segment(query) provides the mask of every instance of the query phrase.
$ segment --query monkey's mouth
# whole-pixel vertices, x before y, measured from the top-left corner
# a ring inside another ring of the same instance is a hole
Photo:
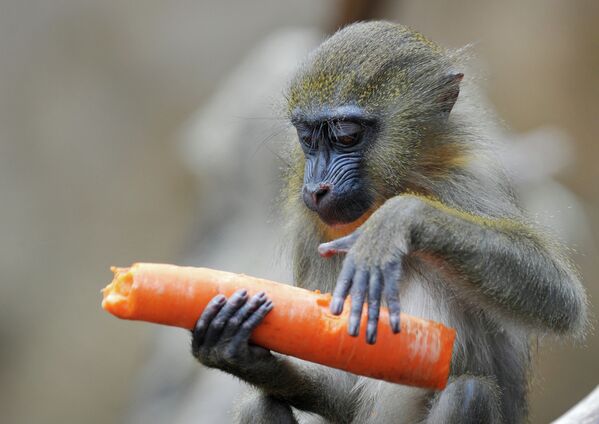
[[[368,196],[355,194],[351,196],[333,196],[324,199],[316,205],[305,198],[304,199],[307,207],[317,213],[322,222],[328,226],[338,229],[349,226],[355,226],[355,223],[361,219],[373,206],[373,200]],[[361,224],[365,219],[360,222]]]
[[[339,222],[331,224],[327,224],[327,223],[323,221],[324,225],[324,231],[325,239],[328,241],[332,240],[349,235],[359,228],[376,210],[380,205],[378,204],[374,204],[360,216],[356,219],[350,222],[343,223]]]
[[[320,218],[326,225],[337,229],[341,229],[342,227],[351,226],[355,222],[361,218],[368,209],[359,209],[354,208],[350,210],[344,209],[335,210],[331,211],[317,211]]]

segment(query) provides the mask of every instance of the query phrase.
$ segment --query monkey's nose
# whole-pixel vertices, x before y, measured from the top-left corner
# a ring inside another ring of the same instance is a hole
[[[330,184],[324,184],[320,183],[316,190],[312,192],[312,198],[314,202],[315,205],[318,205],[320,201],[324,198],[331,188]]]
[[[322,201],[332,189],[332,185],[328,183],[321,183],[317,184],[312,184],[305,186],[304,190],[304,198],[307,204],[311,209],[315,210]]]

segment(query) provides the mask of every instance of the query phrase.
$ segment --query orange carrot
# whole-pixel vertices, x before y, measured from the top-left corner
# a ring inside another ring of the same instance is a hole
[[[229,296],[242,287],[251,295],[264,290],[272,300],[275,306],[253,333],[250,341],[270,350],[357,374],[400,384],[443,390],[447,382],[456,331],[440,324],[401,313],[401,333],[393,334],[388,323],[388,311],[381,309],[377,342],[373,345],[367,344],[363,337],[352,337],[347,334],[348,302],[341,316],[334,316],[329,311],[330,295],[243,275],[203,268],[184,267],[162,264],[138,263],[129,268],[111,268],[115,274],[114,280],[104,289],[102,307],[119,318],[144,321],[191,329],[208,302],[218,294]],[[361,335],[365,332],[366,316],[362,321]]]

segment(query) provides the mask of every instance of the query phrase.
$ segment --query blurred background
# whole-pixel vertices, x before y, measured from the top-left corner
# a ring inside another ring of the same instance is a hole
[[[100,310],[100,290],[111,278],[108,266],[147,261],[202,265],[289,281],[288,265],[279,253],[277,216],[270,205],[277,192],[278,147],[290,137],[279,106],[284,85],[303,56],[339,26],[357,19],[384,18],[407,24],[452,49],[473,43],[473,67],[490,105],[504,123],[496,137],[506,144],[505,155],[528,209],[570,245],[597,315],[599,294],[597,248],[599,223],[599,2],[591,0],[471,1],[256,0],[252,1],[206,0],[202,1],[0,0],[0,409],[5,423],[94,423],[227,422],[232,398],[240,389],[240,383],[196,365],[189,354],[189,336],[185,331],[118,321]],[[599,338],[593,333],[580,345],[545,339],[537,350],[531,403],[532,423],[546,423],[560,415],[599,383]]]

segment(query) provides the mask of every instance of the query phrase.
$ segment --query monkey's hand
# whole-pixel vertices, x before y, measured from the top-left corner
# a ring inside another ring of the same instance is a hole
[[[342,311],[345,298],[351,294],[351,304],[348,333],[353,336],[358,336],[363,305],[366,299],[368,303],[368,321],[366,335],[366,341],[371,344],[376,342],[377,328],[382,297],[387,303],[392,331],[396,333],[400,331],[399,316],[400,312],[399,295],[399,282],[402,276],[403,257],[408,253],[409,228],[417,209],[412,198],[398,196],[387,201],[357,230],[350,235],[320,245],[318,249],[321,256],[328,257],[338,253],[347,253],[333,293],[330,309],[333,314],[339,315]]]
[[[277,368],[277,361],[270,351],[261,347],[250,344],[249,339],[252,332],[261,322],[273,307],[272,301],[268,299],[264,292],[257,294],[248,300],[247,290],[238,290],[228,299],[222,295],[218,295],[211,300],[199,318],[192,332],[192,353],[200,362],[206,366],[223,370],[245,380],[250,383],[259,384],[264,375],[270,375]]]
[[[268,299],[264,293],[259,293],[248,300],[247,290],[238,290],[228,299],[222,295],[215,296],[205,308],[192,331],[192,354],[205,366],[216,368],[231,374],[259,388],[263,395],[276,397],[277,402],[287,403],[299,409],[317,413],[327,418],[332,422],[350,422],[349,418],[340,421],[334,418],[346,417],[353,412],[350,404],[343,401],[345,395],[354,384],[356,377],[347,373],[277,355],[264,348],[251,344],[249,340],[252,332],[273,308],[272,301]],[[284,422],[274,418],[268,422]]]

